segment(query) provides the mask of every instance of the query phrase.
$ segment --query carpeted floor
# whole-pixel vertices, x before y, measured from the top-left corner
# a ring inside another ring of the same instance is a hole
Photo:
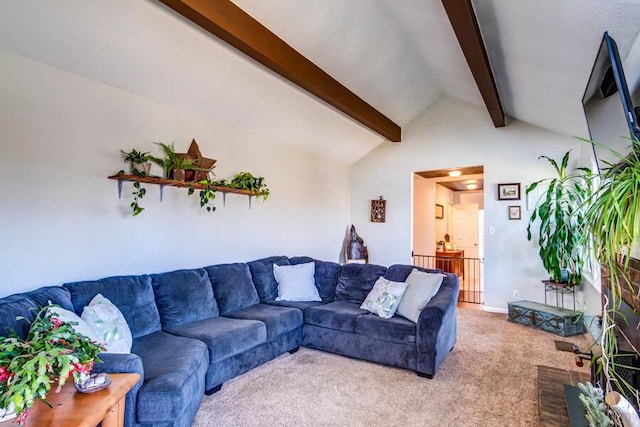
[[[459,330],[457,343],[432,380],[421,378],[412,372],[304,348],[292,355],[284,355],[226,383],[219,393],[204,397],[194,425],[199,427],[218,426],[358,426],[381,425],[410,426],[538,426],[536,378],[538,365],[577,370],[572,354],[555,350],[554,339],[574,342],[584,349],[588,344],[585,336],[566,338],[508,322],[506,316],[467,309],[458,309]]]

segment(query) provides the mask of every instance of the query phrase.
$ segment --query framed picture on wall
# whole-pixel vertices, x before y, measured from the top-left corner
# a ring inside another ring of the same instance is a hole
[[[520,200],[521,196],[520,195],[520,183],[510,183],[508,184],[498,184],[498,200]]]
[[[437,204],[435,206],[435,218],[438,219],[443,219],[444,217],[444,209],[443,205]]]
[[[520,220],[521,218],[521,206],[509,206],[508,209],[508,214],[509,220]]]

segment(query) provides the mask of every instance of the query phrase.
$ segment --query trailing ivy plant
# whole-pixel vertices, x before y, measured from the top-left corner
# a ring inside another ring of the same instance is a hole
[[[145,152],[139,151],[135,149],[130,150],[132,151],[126,152],[121,150],[122,155],[125,163],[137,163],[141,164],[149,161],[151,157],[149,152]]]
[[[255,177],[249,172],[239,172],[232,178],[230,182],[223,180],[217,182],[217,185],[233,188],[248,190],[254,193],[258,197],[266,200],[270,194],[270,191],[264,181],[264,177]]]
[[[129,204],[132,209],[133,213],[132,215],[135,216],[139,215],[145,208],[141,207],[139,203],[140,200],[143,199],[146,193],[146,189],[141,185],[141,183],[136,181],[133,185],[135,190],[132,192],[133,198],[132,202]]]
[[[198,182],[198,184],[204,185],[204,188],[199,190],[200,204],[201,207],[206,209],[209,212],[214,212],[217,208],[213,205],[213,201],[216,196],[216,190],[214,182],[207,179]],[[194,194],[195,190],[193,186],[189,184],[188,191],[188,195]]]
[[[569,286],[580,285],[582,278],[582,269],[587,258],[587,253],[584,238],[585,204],[591,196],[591,188],[590,184],[591,172],[588,168],[577,168],[570,174],[568,170],[568,165],[571,149],[563,157],[560,164],[548,156],[540,156],[539,159],[545,158],[553,167],[557,176],[536,181],[527,187],[526,191],[527,195],[538,187],[542,182],[548,186],[544,193],[537,201],[527,227],[527,239],[532,240],[531,227],[539,220],[539,254],[547,271],[554,282],[566,282]]]

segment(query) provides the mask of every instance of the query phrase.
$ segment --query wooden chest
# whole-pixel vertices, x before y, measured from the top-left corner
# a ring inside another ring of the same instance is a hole
[[[532,327],[563,336],[570,336],[579,335],[584,333],[584,326],[582,316],[582,312],[551,306],[529,301],[515,301],[508,303],[508,311],[509,321]]]

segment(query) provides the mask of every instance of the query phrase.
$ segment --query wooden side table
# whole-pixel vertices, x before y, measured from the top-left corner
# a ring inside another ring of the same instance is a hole
[[[127,392],[132,389],[141,377],[136,373],[126,373],[124,374],[108,374],[112,381],[108,388],[92,393],[81,393],[76,391],[72,381],[70,377],[59,393],[55,393],[55,387],[49,392],[47,399],[53,407],[52,409],[38,398],[35,402],[27,419],[26,427],[94,427],[101,423],[102,427],[122,427],[124,420],[125,398]],[[0,423],[0,427],[15,425],[14,420]]]

